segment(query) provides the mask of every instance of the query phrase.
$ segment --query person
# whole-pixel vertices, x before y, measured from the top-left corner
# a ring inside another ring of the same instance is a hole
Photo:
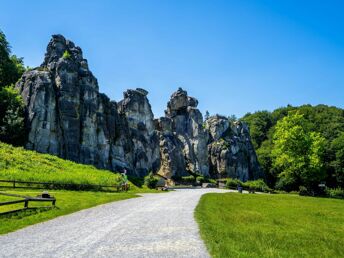
[[[122,190],[124,191],[128,191],[129,186],[128,182],[127,171],[125,168],[123,171],[123,173],[121,173],[122,177]]]

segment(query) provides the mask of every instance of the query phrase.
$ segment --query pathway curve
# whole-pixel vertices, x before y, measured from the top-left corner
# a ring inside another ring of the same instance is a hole
[[[0,257],[92,257],[189,257],[209,257],[203,242],[200,238],[197,225],[194,219],[193,212],[202,194],[210,192],[224,192],[224,190],[212,189],[184,189],[168,193],[154,194],[145,194],[141,197],[105,204],[31,226],[15,232],[0,236]]]

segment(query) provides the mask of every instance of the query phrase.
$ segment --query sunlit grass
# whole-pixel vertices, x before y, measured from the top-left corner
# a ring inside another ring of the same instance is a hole
[[[0,234],[2,234],[17,230],[26,226],[41,222],[57,217],[105,203],[109,202],[122,200],[137,197],[137,195],[130,193],[114,193],[73,191],[67,191],[63,190],[55,191],[48,191],[52,195],[57,199],[56,207],[52,208],[51,202],[47,203],[39,202],[30,202],[28,207],[42,207],[37,209],[29,209],[4,215],[0,215]],[[36,196],[42,191],[22,190],[18,190],[14,191],[6,191],[9,193],[14,193],[22,195]],[[22,209],[24,204],[22,203],[6,206],[0,206],[0,213],[11,210]],[[0,195],[0,202],[21,199],[16,197],[11,197]]]
[[[220,194],[211,193],[203,195],[196,209],[195,216],[199,224],[202,237],[213,257],[340,257],[344,257],[343,241],[344,237],[344,202],[340,200],[284,195],[277,195],[259,194],[253,195],[232,193]]]

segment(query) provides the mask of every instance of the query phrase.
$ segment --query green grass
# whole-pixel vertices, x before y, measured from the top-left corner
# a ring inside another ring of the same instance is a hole
[[[120,178],[120,175],[106,170],[99,170],[92,166],[79,164],[50,155],[46,154],[41,154],[34,151],[29,151],[22,148],[15,147],[0,142],[0,179],[9,180],[34,181],[45,182],[53,182],[63,184],[83,184],[106,185],[113,185],[119,182]]]
[[[213,257],[321,257],[344,257],[344,201],[331,199],[295,196],[289,195],[278,195],[258,194],[254,195],[233,193],[219,194],[212,193],[203,195],[195,211],[195,217],[199,224],[201,235],[204,240],[209,251]]]
[[[17,230],[26,226],[45,221],[63,215],[75,212],[80,210],[109,202],[122,200],[130,198],[137,197],[137,195],[130,193],[111,193],[97,192],[67,191],[63,190],[55,191],[48,191],[52,195],[57,198],[56,207],[51,209],[51,203],[33,202],[29,202],[29,207],[37,207],[41,206],[43,208],[34,209],[30,209],[14,213],[4,215],[0,215],[0,234],[2,234]],[[22,203],[6,206],[0,206],[0,213],[15,209],[21,209],[25,205]],[[18,191],[11,191],[6,192],[32,196],[37,196],[41,191],[24,190]],[[19,199],[21,198],[4,196],[0,195],[0,202]]]

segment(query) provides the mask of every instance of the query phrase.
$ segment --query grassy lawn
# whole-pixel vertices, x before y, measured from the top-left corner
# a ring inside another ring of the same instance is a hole
[[[58,190],[50,191],[48,192],[52,195],[57,198],[56,207],[51,209],[51,203],[47,204],[40,202],[30,202],[28,207],[47,206],[41,208],[22,211],[5,215],[0,215],[0,234],[2,234],[17,230],[26,226],[45,221],[59,216],[64,215],[84,209],[109,202],[117,201],[130,198],[137,197],[134,193],[116,193],[72,191]],[[5,192],[24,195],[35,196],[42,192],[38,190],[26,190],[18,191],[8,190]],[[14,209],[21,209],[25,205],[22,203],[9,206],[0,206],[0,213],[3,212]],[[19,198],[0,195],[0,202],[19,199]],[[5,191],[0,189],[1,191]]]
[[[212,193],[203,195],[195,211],[195,215],[200,227],[201,235],[204,240],[209,251],[213,257],[313,257],[344,257],[344,201],[340,200],[286,195],[270,195],[266,194],[258,195],[231,193],[221,194]]]

